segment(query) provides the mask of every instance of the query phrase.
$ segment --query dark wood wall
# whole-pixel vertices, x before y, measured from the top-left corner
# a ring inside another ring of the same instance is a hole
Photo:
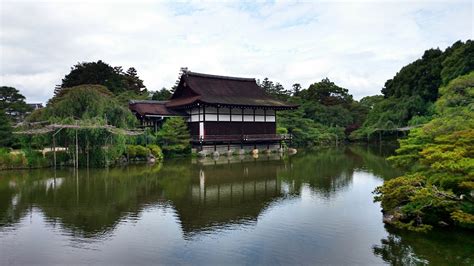
[[[262,134],[276,134],[276,122],[204,122],[205,135],[239,135]],[[191,135],[199,135],[199,122],[188,123]]]

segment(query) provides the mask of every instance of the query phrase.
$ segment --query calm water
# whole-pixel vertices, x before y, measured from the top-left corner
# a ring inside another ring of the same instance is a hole
[[[397,231],[383,225],[379,204],[372,201],[372,191],[386,179],[401,174],[388,166],[384,158],[384,150],[361,147],[347,147],[298,154],[287,158],[271,156],[232,158],[221,157],[218,161],[176,160],[153,166],[133,166],[103,170],[82,170],[77,174],[68,169],[55,172],[49,170],[6,172],[0,172],[0,265],[17,264],[173,264],[292,264],[467,264],[474,264],[474,238],[467,232],[434,232],[427,234],[416,234]]]

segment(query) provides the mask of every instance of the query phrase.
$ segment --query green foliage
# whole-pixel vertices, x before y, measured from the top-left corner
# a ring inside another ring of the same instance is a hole
[[[12,128],[10,122],[10,121],[5,113],[5,112],[0,109],[0,147],[8,147],[12,145],[13,141]]]
[[[146,91],[139,93],[137,93],[133,91],[126,91],[119,94],[114,97],[117,102],[122,106],[124,107],[128,107],[129,102],[131,99],[136,100],[145,100],[149,99],[149,93]]]
[[[56,162],[57,166],[63,165],[67,165],[71,159],[71,156],[67,151],[63,150],[60,150],[56,151]],[[54,166],[54,153],[53,151],[49,151],[45,153],[45,157],[51,166]]]
[[[123,70],[121,66],[113,67],[100,60],[96,62],[85,62],[77,64],[71,68],[71,72],[62,79],[62,84],[55,89],[55,96],[65,88],[69,88],[87,84],[102,85],[108,88],[113,93],[117,95],[124,92],[129,91],[139,94],[145,89],[145,87],[142,80],[138,77],[136,69],[132,67],[125,72]]]
[[[459,76],[474,70],[474,43],[470,40],[464,43],[459,41],[449,47],[444,51],[437,49],[431,49],[426,51],[421,58],[404,67],[391,79],[386,82],[382,92],[385,99],[362,99],[361,103],[369,101],[367,105],[371,106],[370,111],[365,122],[363,124],[362,128],[353,133],[351,137],[354,139],[361,139],[374,132],[376,128],[387,129],[391,129],[386,127],[387,122],[397,127],[403,127],[409,125],[418,125],[426,123],[432,119],[435,113],[433,103],[438,99],[439,95],[438,88],[442,85],[446,85],[452,80]]]
[[[389,158],[393,164],[410,169],[411,173],[386,182],[375,190],[375,201],[381,201],[384,211],[396,216],[395,226],[412,230],[425,230],[442,222],[464,227],[473,228],[474,208],[473,198],[474,184],[474,72],[451,81],[446,87],[439,88],[441,96],[435,104],[436,108],[436,117],[422,127],[411,131],[409,137],[400,141],[400,147],[397,151],[397,155]]]
[[[442,63],[443,68],[441,72],[441,75],[444,86],[450,81],[457,77],[468,73],[474,69],[474,41],[468,39],[465,44],[459,41],[454,44],[449,48],[447,50],[450,54]]]
[[[301,98],[307,99],[321,104],[327,106],[342,104],[349,104],[353,100],[347,89],[338,86],[327,78],[325,78],[319,82],[311,84],[308,89],[301,92]]]
[[[163,158],[163,154],[161,148],[157,145],[152,144],[145,147],[146,146],[136,145],[127,145],[125,154],[124,155],[129,157],[130,160],[146,160],[151,153],[157,160],[162,160]]]
[[[121,105],[113,96],[113,95],[106,87],[98,85],[83,85],[75,87],[66,88],[57,93],[49,102],[47,106],[38,114],[34,112],[34,119],[30,117],[29,121],[56,120],[61,120],[69,118],[88,120],[107,119],[107,124],[123,128],[131,127],[136,123],[136,119],[126,106]]]
[[[261,82],[257,79],[257,83],[265,92],[274,97],[281,100],[286,100],[291,96],[291,92],[285,89],[281,84],[277,82],[275,83],[271,81],[267,78],[263,78],[265,79]]]
[[[151,144],[152,145],[148,145],[147,147],[150,151],[153,156],[158,160],[162,160],[164,158],[163,155],[162,149],[157,145]]]
[[[0,88],[0,110],[7,115],[9,119],[13,122],[20,122],[24,117],[26,113],[31,111],[31,107],[28,106],[25,101],[25,97],[21,94],[20,94],[18,90],[12,87],[2,86]]]
[[[190,137],[188,129],[186,123],[183,118],[177,117],[174,117],[167,119],[160,130],[157,134],[158,142],[161,146],[164,154],[167,156],[176,156],[188,154],[190,151]]]
[[[345,140],[345,136],[362,125],[369,108],[353,100],[347,89],[338,86],[326,78],[319,82],[310,85],[308,89],[302,90],[295,83],[294,90],[294,95],[285,95],[287,101],[300,105],[299,110],[286,111],[280,112],[277,123],[279,127],[286,128],[293,136],[293,144],[300,146],[333,145],[338,141],[339,143]]]
[[[287,128],[283,127],[277,127],[276,131],[278,135],[279,134],[287,134],[288,132]]]
[[[23,153],[10,153],[10,151],[6,149],[2,148],[0,148],[0,169],[12,169],[27,168],[28,163]]]
[[[171,99],[172,93],[171,91],[166,89],[167,88],[162,88],[161,90],[157,91],[154,92],[152,96],[152,100],[163,101]]]
[[[31,168],[40,168],[49,166],[49,164],[46,158],[44,157],[42,152],[30,149],[24,149],[23,152],[26,158],[27,162],[27,166]]]

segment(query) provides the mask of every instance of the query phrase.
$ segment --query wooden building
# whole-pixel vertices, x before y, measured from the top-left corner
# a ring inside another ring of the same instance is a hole
[[[290,136],[278,135],[276,131],[277,111],[294,109],[298,106],[289,104],[276,99],[267,94],[263,89],[258,86],[255,79],[212,75],[187,71],[183,73],[177,88],[169,101],[131,101],[129,107],[141,122],[143,126],[153,127],[157,129],[166,117],[177,116],[184,117],[187,121],[194,146],[230,144],[250,145],[279,143]]]

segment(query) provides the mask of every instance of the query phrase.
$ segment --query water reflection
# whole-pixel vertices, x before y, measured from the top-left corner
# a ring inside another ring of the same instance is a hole
[[[43,216],[48,229],[61,228],[61,233],[82,249],[94,248],[90,241],[110,241],[126,235],[122,228],[124,223],[131,224],[146,223],[138,235],[126,237],[128,243],[148,238],[147,230],[158,230],[162,236],[146,246],[140,246],[142,251],[154,246],[166,247],[166,241],[181,243],[176,234],[165,236],[165,231],[172,231],[175,225],[179,225],[181,239],[196,244],[195,238],[215,235],[223,239],[221,232],[233,231],[242,238],[244,228],[252,228],[262,238],[252,241],[250,237],[237,243],[248,241],[255,258],[271,253],[277,263],[313,262],[317,257],[329,256],[320,262],[333,263],[380,263],[379,259],[392,264],[443,262],[441,253],[432,258],[419,248],[421,241],[413,237],[385,231],[381,222],[379,206],[372,203],[371,190],[385,178],[399,176],[400,172],[390,167],[380,154],[383,149],[353,146],[312,152],[302,152],[292,157],[281,157],[277,154],[262,155],[257,159],[250,157],[221,157],[216,160],[187,159],[170,161],[154,166],[132,166],[121,168],[81,170],[77,174],[71,170],[38,170],[26,172],[0,172],[0,238],[15,235],[15,231],[25,227],[24,217],[39,215]],[[298,250],[301,261],[284,252],[290,252],[286,245],[291,240],[308,244]],[[325,249],[343,249],[344,245],[351,254],[328,256]],[[264,237],[274,245],[271,251],[260,250]],[[461,237],[455,241],[470,245],[464,251],[473,251],[471,242],[467,242]],[[437,247],[442,246],[432,239],[423,238]],[[196,253],[201,247],[193,247],[188,253]],[[250,259],[249,254],[239,253],[226,256],[241,255]],[[150,257],[162,254],[149,252]],[[315,248],[326,242],[326,247]],[[449,254],[458,255],[456,250]],[[190,255],[191,262],[196,258]],[[5,252],[0,246],[0,253]]]

